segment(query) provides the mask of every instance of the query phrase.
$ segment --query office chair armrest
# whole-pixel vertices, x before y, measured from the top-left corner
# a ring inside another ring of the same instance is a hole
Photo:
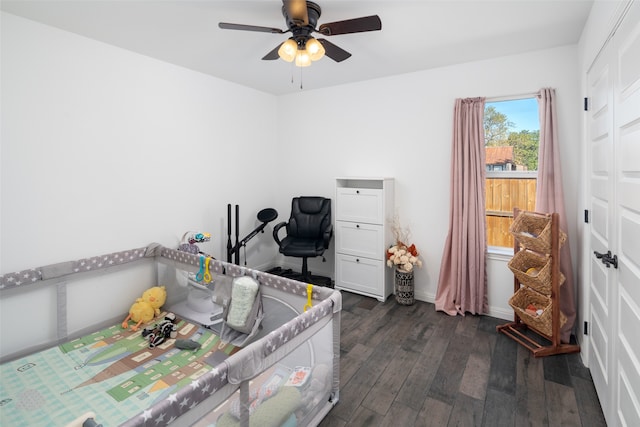
[[[277,224],[276,224],[273,229],[273,237],[279,247],[281,245],[281,241],[278,235],[279,230],[283,227],[287,225],[287,222],[281,222]]]
[[[333,233],[333,226],[331,223],[324,231],[323,236],[325,249],[328,249]]]

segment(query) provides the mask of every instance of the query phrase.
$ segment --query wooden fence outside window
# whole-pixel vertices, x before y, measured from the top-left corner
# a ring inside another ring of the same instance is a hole
[[[515,242],[509,232],[509,228],[513,220],[513,208],[518,207],[519,209],[533,211],[535,210],[536,183],[536,177],[518,178],[506,178],[502,177],[496,178],[488,177],[486,180],[486,210],[487,232],[487,245],[491,246],[508,247],[513,248]]]

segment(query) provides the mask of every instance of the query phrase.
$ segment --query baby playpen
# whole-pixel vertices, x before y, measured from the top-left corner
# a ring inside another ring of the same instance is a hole
[[[147,247],[25,270],[0,276],[0,297],[51,286],[57,289],[57,340],[29,354],[13,354],[1,364],[0,403],[0,425],[115,426],[278,426],[316,426],[339,399],[339,357],[341,297],[339,292],[212,259],[207,262],[213,283],[248,275],[259,283],[264,315],[257,335],[241,347],[221,339],[219,330],[205,327],[193,320],[179,315],[176,321],[177,336],[151,348],[140,330],[123,329],[118,322],[102,325],[89,333],[66,333],[66,291],[60,283],[120,272],[140,262],[152,262],[157,272],[156,278],[176,277],[176,271],[197,272],[202,261],[200,256],[152,244]],[[179,338],[197,343],[197,348],[178,348],[175,344]],[[168,302],[180,294],[179,286],[167,286]],[[147,283],[148,287],[165,283]]]

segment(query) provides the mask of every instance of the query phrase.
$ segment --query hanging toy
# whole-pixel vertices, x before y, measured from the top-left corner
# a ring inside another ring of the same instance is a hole
[[[198,272],[195,277],[198,282],[200,282],[204,280],[205,265],[204,263],[205,257],[201,256],[200,257],[199,261],[200,265],[200,268]]]
[[[307,287],[307,305],[306,303],[303,309],[304,312],[308,311],[306,310],[312,307],[312,294],[313,286],[312,284],[308,284]]]
[[[210,272],[210,263],[211,257],[206,257],[200,256],[200,268],[198,272],[195,277],[198,282],[202,282],[209,283],[212,281],[212,276]]]
[[[210,283],[212,280],[212,276],[210,272],[210,262],[211,258],[209,257],[208,256],[205,260],[205,266],[203,278],[205,283]]]
[[[210,241],[211,236],[210,233],[206,233],[191,231],[189,231],[184,234],[180,244],[178,250],[190,253],[196,255],[202,253],[199,248],[197,244],[206,242]]]

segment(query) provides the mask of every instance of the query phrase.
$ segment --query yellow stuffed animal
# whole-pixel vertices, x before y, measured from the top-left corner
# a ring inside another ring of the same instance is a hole
[[[131,307],[127,316],[121,325],[123,329],[127,329],[129,320],[136,322],[136,324],[130,328],[134,331],[137,331],[140,325],[151,321],[156,316],[160,314],[160,307],[166,302],[166,291],[164,286],[157,286],[146,290],[143,294],[142,298],[138,298]]]
[[[148,289],[142,294],[142,299],[150,303],[150,305],[154,308],[155,316],[158,316],[160,313],[160,307],[165,304],[167,294],[164,286],[157,286]]]
[[[138,298],[131,307],[129,311],[129,315],[125,319],[122,324],[122,329],[127,329],[129,319],[137,323],[130,328],[136,332],[141,324],[149,322],[154,318],[155,314],[154,309],[150,303],[141,298]]]

